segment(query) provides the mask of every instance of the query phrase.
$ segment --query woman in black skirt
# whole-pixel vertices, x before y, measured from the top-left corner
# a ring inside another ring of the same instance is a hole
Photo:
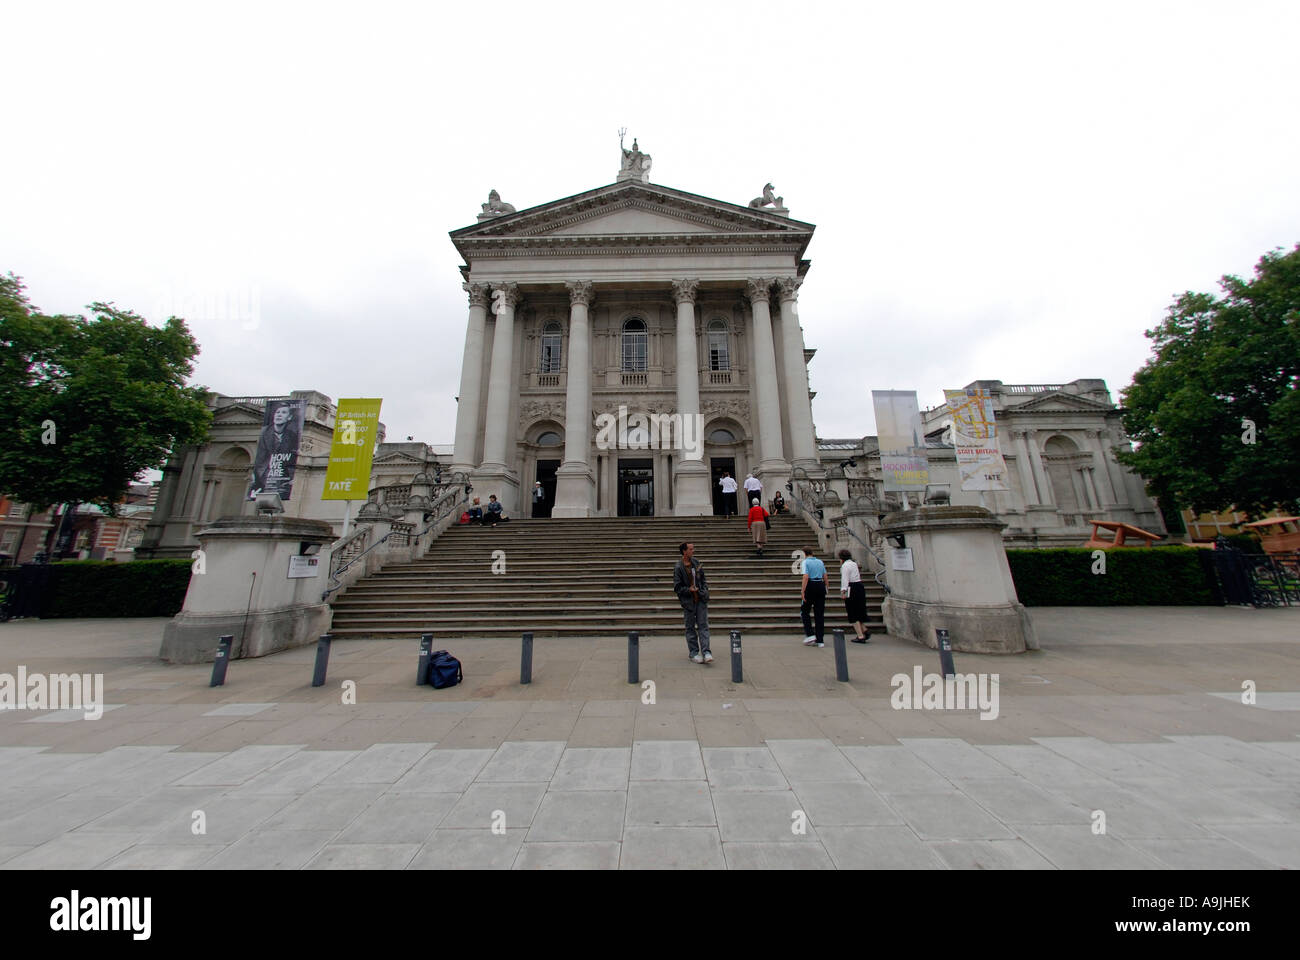
[[[866,615],[866,606],[865,587],[861,579],[859,568],[848,549],[839,551],[838,557],[842,561],[841,572],[841,595],[844,600],[847,618],[852,623],[855,633],[853,642],[866,643],[870,631],[865,627]]]

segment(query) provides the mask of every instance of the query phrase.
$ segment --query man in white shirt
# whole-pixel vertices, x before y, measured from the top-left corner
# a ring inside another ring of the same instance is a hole
[[[761,505],[762,501],[762,484],[750,471],[744,483],[744,488],[746,491],[746,503],[751,503],[756,497]]]
[[[737,496],[738,484],[730,475],[728,471],[724,471],[722,478],[718,481],[723,493],[723,501],[724,515],[728,517],[737,514]]]

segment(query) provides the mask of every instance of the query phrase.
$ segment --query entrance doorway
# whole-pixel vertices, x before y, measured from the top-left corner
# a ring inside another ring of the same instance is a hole
[[[731,457],[711,457],[711,480],[713,511],[713,515],[718,516],[726,515],[727,510],[722,489],[719,482],[725,471],[735,480],[735,459]]]
[[[539,504],[533,500],[531,490],[528,495],[531,506],[531,516],[535,518],[551,518],[555,500],[557,483],[556,476],[557,470],[561,463],[561,460],[538,460],[535,480],[541,483],[544,495],[543,501]]]
[[[654,503],[653,488],[654,474],[653,461],[649,459],[619,459],[618,464],[618,516],[638,517],[654,515]]]

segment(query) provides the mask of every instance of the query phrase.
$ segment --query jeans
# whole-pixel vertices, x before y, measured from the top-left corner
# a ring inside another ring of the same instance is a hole
[[[801,617],[805,637],[814,636],[818,642],[823,642],[824,634],[826,588],[824,580],[810,580],[805,590],[805,599],[801,605]],[[810,615],[810,609],[815,617],[815,632]]]
[[[688,651],[691,656],[710,652],[707,602],[695,603],[683,602],[682,606]]]

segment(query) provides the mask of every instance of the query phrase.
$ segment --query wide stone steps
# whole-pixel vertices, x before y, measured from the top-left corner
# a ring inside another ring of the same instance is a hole
[[[780,517],[773,524],[763,558],[757,558],[745,521],[737,518],[662,518],[512,521],[495,527],[455,526],[441,536],[421,561],[392,564],[356,583],[334,601],[333,635],[347,637],[399,637],[517,636],[528,630],[536,635],[605,636],[636,630],[644,635],[675,636],[682,634],[681,608],[672,591],[672,573],[681,540],[693,541],[710,583],[710,627],[721,637],[734,628],[746,633],[802,633],[798,613],[799,576],[792,570],[792,552],[815,540],[806,525],[798,518]],[[827,628],[847,626],[838,589],[838,560],[823,556],[828,569]],[[884,630],[880,612],[884,589],[868,580],[868,623],[874,631]],[[493,562],[504,558],[506,572],[493,574]]]

